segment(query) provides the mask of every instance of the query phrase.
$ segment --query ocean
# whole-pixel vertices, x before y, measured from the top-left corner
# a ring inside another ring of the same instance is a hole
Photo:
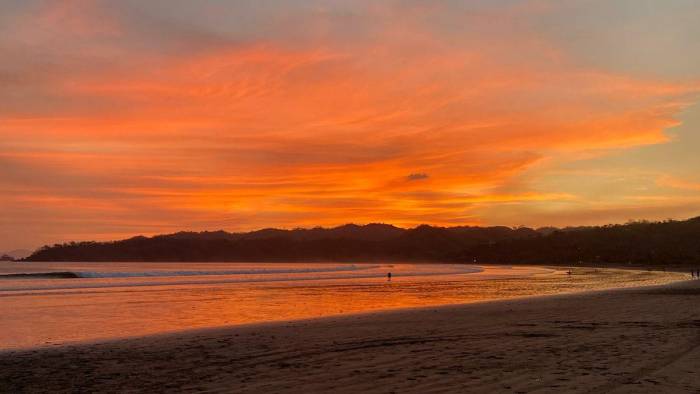
[[[682,274],[631,270],[575,268],[571,270],[543,267],[440,264],[352,263],[50,263],[0,262],[0,350],[46,347],[223,326],[313,318],[343,314],[454,304],[620,287],[661,284],[685,278]]]

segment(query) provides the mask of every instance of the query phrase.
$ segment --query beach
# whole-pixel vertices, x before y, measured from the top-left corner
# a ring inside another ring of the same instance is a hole
[[[289,393],[334,392],[422,393],[431,392],[570,392],[585,393],[632,392],[697,393],[700,386],[700,307],[700,281],[688,281],[659,286],[599,291],[437,307],[418,308],[302,320],[247,325],[41,349],[6,351],[0,354],[0,380],[3,392],[239,392],[243,393],[278,392]]]
[[[700,22],[700,0],[445,0],[441,1],[303,0],[0,0],[0,303],[0,394],[205,393],[285,394],[574,393],[700,393]]]
[[[340,315],[453,304],[461,304],[500,299],[647,285],[658,285],[683,280],[688,275],[672,272],[639,270],[575,268],[570,276],[566,270],[549,267],[423,264],[245,263],[37,263],[0,265],[0,314],[3,326],[0,332],[0,350],[51,347],[90,342],[99,342],[199,329],[278,321],[282,322]],[[387,279],[387,272],[394,272],[391,281]],[[74,277],[58,277],[67,274]]]

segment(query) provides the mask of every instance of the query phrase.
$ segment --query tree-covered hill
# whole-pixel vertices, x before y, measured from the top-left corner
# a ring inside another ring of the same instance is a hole
[[[411,229],[404,229],[385,224],[372,224],[361,226],[351,224],[333,228],[297,229],[293,230],[265,229],[246,233],[212,232],[186,232],[148,237],[140,236],[114,242],[76,242],[43,247],[25,260],[32,261],[428,261],[524,264],[615,264],[700,265],[700,217],[684,221],[646,222],[632,222],[627,224],[559,229],[547,228],[541,229],[498,227],[437,227],[424,225]]]

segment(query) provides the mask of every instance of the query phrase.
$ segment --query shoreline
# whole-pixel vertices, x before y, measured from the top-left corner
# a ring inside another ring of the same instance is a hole
[[[683,283],[687,281],[678,281],[661,285],[647,285],[628,287],[620,287],[608,289],[598,289],[568,292],[569,293],[529,295],[498,299],[492,299],[461,303],[403,307],[364,311],[344,313],[325,316],[283,320],[264,321],[197,328],[144,335],[82,341],[21,348],[0,348],[0,357],[12,353],[37,352],[68,347],[86,347],[98,345],[117,345],[128,341],[148,339],[163,339],[171,337],[181,337],[209,333],[226,332],[240,328],[247,328],[251,329],[282,325],[295,324],[321,323],[326,320],[336,320],[345,318],[352,319],[358,317],[364,317],[381,316],[395,313],[416,312],[428,310],[459,308],[475,305],[495,303],[511,301],[534,300],[541,298],[550,298],[583,295],[593,293],[663,287]],[[542,268],[549,268],[547,265]]]
[[[115,391],[151,391],[302,392],[325,391],[424,392],[430,387],[442,387],[465,392],[524,392],[537,391],[607,392],[617,390],[639,392],[695,392],[700,389],[700,375],[693,370],[700,357],[700,281],[687,280],[664,285],[622,288],[447,305],[379,311],[297,320],[209,328],[94,343],[66,345],[58,347],[3,351],[0,355],[0,381],[7,382],[8,392]]]
[[[311,322],[342,318],[369,315],[379,315],[403,312],[466,306],[475,304],[534,299],[545,297],[566,297],[574,295],[637,288],[646,288],[660,286],[664,283],[645,283],[641,281],[633,280],[629,281],[619,281],[610,287],[585,289],[575,288],[555,293],[545,291],[539,294],[532,294],[512,295],[504,294],[478,299],[418,305],[400,306],[389,306],[379,309],[367,309],[313,316],[292,317],[274,320],[261,320],[219,324],[210,326],[180,327],[167,330],[109,336],[105,336],[82,339],[72,339],[57,340],[57,337],[47,337],[48,342],[36,342],[36,345],[23,345],[8,343],[6,347],[0,347],[0,355],[13,352],[40,351],[65,347],[82,347],[103,344],[118,343],[134,339],[167,336],[185,336],[193,333],[235,329],[239,327],[252,327],[284,324],[302,322]],[[566,272],[558,267],[546,266],[515,266],[519,269],[536,269],[548,272],[532,274],[534,278],[546,278],[557,273],[562,274]],[[598,273],[599,268],[589,267],[576,267],[574,271],[573,277],[590,275],[592,271]],[[625,272],[634,275],[646,275],[646,271],[608,268],[601,272]],[[519,275],[511,276],[506,275],[498,279],[507,281],[522,279]],[[471,278],[476,281],[489,281],[496,278],[490,277]],[[672,281],[665,284],[671,284],[685,281],[677,276]],[[491,268],[514,268],[507,265],[491,266]],[[420,276],[429,276],[438,274],[425,274]],[[91,289],[87,287],[79,287],[80,289]],[[404,275],[400,278],[412,278]],[[201,283],[207,287],[210,283]],[[327,280],[338,280],[333,277]]]
[[[465,307],[506,302],[514,303],[519,301],[526,302],[545,298],[550,299],[576,297],[580,295],[587,295],[601,293],[650,289],[659,289],[676,286],[691,285],[694,280],[680,280],[670,283],[600,289],[585,290],[553,294],[526,295],[500,299],[493,299],[451,304],[440,304],[424,306],[414,306],[355,312],[344,313],[325,316],[285,320],[265,321],[197,328],[159,333],[143,336],[134,336],[108,339],[61,344],[50,346],[13,349],[0,349],[0,357],[6,353],[11,352],[40,351],[65,347],[81,347],[105,344],[119,344],[123,342],[152,338],[162,338],[194,336],[204,334],[223,334],[239,328],[244,329],[263,329],[282,325],[322,323],[327,320],[336,321],[346,319],[381,317],[387,315],[431,311],[441,312],[442,310],[461,309]]]

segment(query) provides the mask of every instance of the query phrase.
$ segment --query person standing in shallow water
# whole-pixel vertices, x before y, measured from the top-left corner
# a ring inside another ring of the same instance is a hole
[[[387,275],[387,281],[391,281],[392,277],[392,273],[390,272],[388,272]]]

